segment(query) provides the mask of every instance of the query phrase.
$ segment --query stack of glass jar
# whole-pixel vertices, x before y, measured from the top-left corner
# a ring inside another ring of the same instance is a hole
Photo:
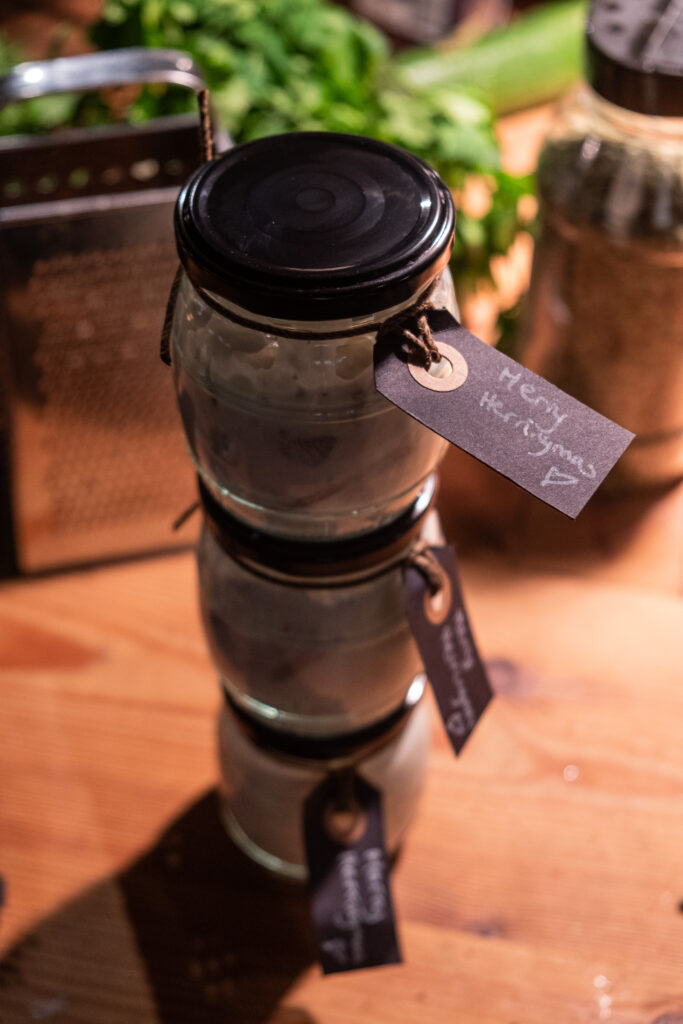
[[[379,327],[429,294],[434,305],[458,312],[448,267],[455,217],[450,193],[430,167],[394,147],[372,140],[328,133],[300,133],[254,141],[202,166],[180,193],[176,214],[176,235],[184,273],[176,301],[172,337],[175,385],[190,453],[199,475],[204,524],[198,551],[200,601],[204,625],[226,698],[220,724],[223,813],[231,836],[256,860],[292,877],[306,877],[302,803],[326,775],[351,768],[382,790],[388,850],[395,850],[412,814],[424,777],[430,730],[422,695],[426,679],[403,609],[402,566],[430,519],[436,468],[447,444],[382,398],[374,388],[373,347]]]

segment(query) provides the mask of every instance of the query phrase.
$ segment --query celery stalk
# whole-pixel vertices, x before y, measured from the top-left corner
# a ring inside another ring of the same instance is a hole
[[[498,113],[505,113],[553,99],[581,76],[583,57],[583,36],[587,7],[586,0],[553,0],[547,4],[515,19],[506,27],[489,33],[468,48],[436,51],[411,51],[396,58],[393,65],[394,84],[412,93],[459,87],[469,87],[480,91]]]

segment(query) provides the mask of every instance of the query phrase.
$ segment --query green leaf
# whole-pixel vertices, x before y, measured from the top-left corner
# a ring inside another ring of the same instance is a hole
[[[482,100],[463,91],[445,89],[430,96],[430,101],[436,111],[453,121],[464,125],[485,127],[493,124],[493,115],[490,106]]]
[[[106,6],[104,16],[106,21],[114,25],[120,25],[124,23],[128,17],[128,13],[123,5],[118,2],[109,2]]]
[[[521,197],[534,189],[532,180],[503,174],[491,109],[474,89],[476,75],[451,75],[454,57],[431,53],[420,57],[409,70],[410,55],[390,58],[387,40],[379,31],[344,8],[319,0],[105,0],[102,17],[92,30],[92,38],[102,49],[124,46],[171,46],[186,50],[204,69],[221,119],[237,142],[297,129],[341,131],[380,138],[410,150],[436,168],[450,187],[459,190],[470,173],[482,173],[492,191],[491,209],[480,221],[459,214],[453,265],[460,281],[489,275],[489,256],[506,249],[519,231],[518,204]],[[62,123],[95,124],[106,121],[110,113],[96,95],[82,99],[62,97],[0,112],[0,132],[48,130]],[[144,89],[127,114],[132,122],[193,107],[193,98],[181,89]],[[439,72],[439,87],[425,87],[425,76]],[[486,60],[492,63],[499,48],[486,46]],[[8,67],[20,57],[14,54],[4,57]],[[399,89],[399,64],[406,74]]]
[[[249,111],[251,104],[251,96],[245,81],[239,77],[233,77],[224,85],[214,90],[212,94],[217,109],[223,121],[225,121],[228,127],[239,124],[245,114]]]
[[[469,168],[480,171],[498,169],[500,160],[499,151],[495,138],[487,132],[483,133],[474,126],[445,123],[439,127],[436,133],[440,158],[452,162],[457,162]]]
[[[190,25],[194,23],[196,19],[196,10],[192,3],[187,0],[174,0],[169,9],[169,15],[182,25]]]

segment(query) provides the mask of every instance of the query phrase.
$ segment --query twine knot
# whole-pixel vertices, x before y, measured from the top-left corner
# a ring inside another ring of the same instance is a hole
[[[414,568],[422,575],[426,582],[432,597],[440,591],[443,585],[443,571],[428,542],[422,540],[415,543],[407,559],[407,565]]]
[[[439,363],[442,357],[428,322],[427,311],[433,308],[431,296],[436,284],[435,280],[416,305],[402,311],[384,322],[377,333],[378,342],[390,334],[399,334],[404,345],[408,360],[423,366],[429,371],[433,363]],[[414,323],[415,330],[410,329]]]

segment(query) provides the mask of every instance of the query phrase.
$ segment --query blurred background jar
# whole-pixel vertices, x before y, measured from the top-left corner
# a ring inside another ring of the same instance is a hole
[[[521,355],[525,364],[598,411],[636,433],[636,439],[608,479],[606,487],[623,491],[673,483],[683,478],[683,116],[683,60],[681,56],[682,22],[677,6],[637,0],[596,0],[590,11],[587,29],[588,81],[564,102],[541,154],[538,175],[542,228],[536,251],[526,327],[523,334]]]
[[[401,706],[415,681],[423,680],[423,666],[404,612],[403,565],[418,537],[439,543],[441,536],[436,514],[426,515],[435,489],[432,479],[413,506],[400,520],[364,538],[323,544],[275,541],[241,525],[222,511],[203,488],[205,521],[197,556],[201,614],[212,657],[232,702],[274,729],[300,735],[330,736],[359,729],[381,720]]]
[[[433,43],[447,38],[455,32],[480,33],[504,22],[512,9],[512,0],[345,0],[345,4],[357,14],[371,21],[384,31],[396,46]]]
[[[396,852],[413,816],[425,782],[431,738],[431,717],[428,703],[423,697],[425,682],[415,683],[400,710],[374,728],[323,742],[300,741],[295,745],[253,721],[226,702],[219,717],[220,796],[223,821],[232,838],[251,858],[272,871],[302,881],[307,875],[303,833],[304,803],[329,774],[354,771],[381,792],[386,849],[390,855]]]
[[[176,220],[177,245],[186,272],[175,307],[172,354],[178,400],[190,451],[200,476],[219,503],[243,520],[280,536],[325,538],[373,530],[411,506],[445,451],[447,443],[379,396],[374,386],[373,347],[381,323],[430,293],[434,303],[456,313],[456,301],[448,267],[455,217],[449,190],[425,163],[395,147],[360,137],[326,133],[298,133],[264,139],[230,151],[192,177],[179,198]]]

